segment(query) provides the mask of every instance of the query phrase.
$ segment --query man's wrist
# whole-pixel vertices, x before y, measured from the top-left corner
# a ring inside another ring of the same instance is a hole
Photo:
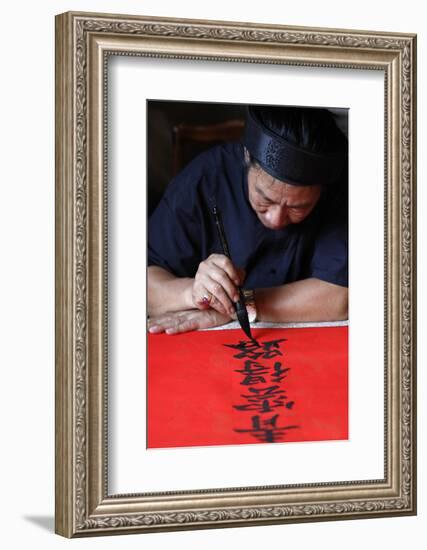
[[[256,322],[257,320],[257,310],[255,300],[255,291],[252,289],[244,289],[242,290],[245,301],[245,305],[247,310],[249,321],[250,322]]]
[[[183,301],[184,303],[184,308],[182,308],[188,310],[192,309],[195,309],[196,307],[193,300],[193,289],[194,279],[192,278],[185,278],[185,285],[183,289],[182,296]]]

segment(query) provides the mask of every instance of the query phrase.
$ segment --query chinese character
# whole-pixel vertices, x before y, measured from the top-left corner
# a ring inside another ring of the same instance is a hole
[[[270,359],[282,354],[280,350],[280,343],[286,341],[286,339],[271,340],[273,341],[259,343],[257,344],[251,341],[241,341],[237,344],[223,344],[228,347],[239,350],[239,354],[234,355],[234,357],[240,359],[247,358],[255,360],[261,358],[266,359]]]
[[[252,416],[252,429],[235,429],[236,432],[245,433],[252,433],[254,437],[263,442],[272,443],[276,442],[285,435],[288,430],[298,428],[298,425],[277,426],[277,420],[280,415],[277,414],[268,419],[263,419],[259,416]]]
[[[236,369],[235,372],[239,372],[246,375],[240,385],[251,385],[259,383],[265,383],[266,381],[265,377],[261,375],[268,373],[268,368],[261,364],[251,360],[247,360],[243,369]]]

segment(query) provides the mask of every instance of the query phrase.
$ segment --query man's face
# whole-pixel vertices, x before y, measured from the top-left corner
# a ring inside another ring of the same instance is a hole
[[[319,200],[321,192],[321,185],[301,186],[296,186],[281,182],[268,174],[259,167],[250,167],[248,174],[248,191],[249,201],[256,214],[265,227],[275,230],[282,229],[288,225],[302,222],[311,212]]]

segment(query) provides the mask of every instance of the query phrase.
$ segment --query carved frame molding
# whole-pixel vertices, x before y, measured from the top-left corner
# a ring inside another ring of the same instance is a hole
[[[56,17],[56,507],[56,532],[66,537],[169,530],[414,514],[416,509],[415,339],[416,289],[415,195],[416,35],[205,21],[67,12]],[[107,60],[110,55],[177,58],[235,62],[287,64],[306,66],[381,70],[385,77],[385,224],[386,232],[385,359],[386,422],[385,427],[385,478],[380,480],[273,487],[259,487],[108,496],[107,480],[106,325],[106,136]]]

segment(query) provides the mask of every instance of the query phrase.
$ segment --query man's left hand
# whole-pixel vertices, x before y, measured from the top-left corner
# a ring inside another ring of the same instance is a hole
[[[148,321],[148,329],[150,333],[159,333],[174,334],[219,326],[228,323],[231,319],[229,316],[221,314],[214,309],[202,310],[194,309],[190,310],[167,313],[156,317],[150,317]]]

